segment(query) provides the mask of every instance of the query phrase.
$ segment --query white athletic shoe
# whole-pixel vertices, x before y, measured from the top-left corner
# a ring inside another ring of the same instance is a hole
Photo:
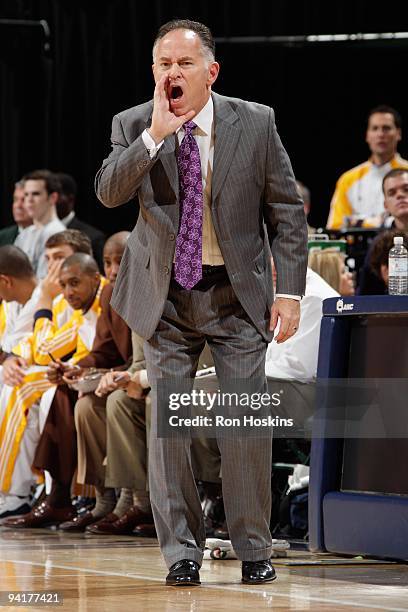
[[[7,517],[12,516],[28,513],[31,510],[30,497],[21,497],[13,495],[4,495],[4,493],[0,499],[0,520]]]

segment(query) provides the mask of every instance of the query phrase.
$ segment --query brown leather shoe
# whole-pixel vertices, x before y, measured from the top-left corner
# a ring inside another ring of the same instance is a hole
[[[101,533],[98,531],[96,531],[92,530],[96,527],[99,527],[99,525],[111,524],[119,519],[118,515],[117,515],[113,513],[109,513],[108,515],[97,520],[97,521],[90,525],[85,528],[85,532],[88,533]]]
[[[142,523],[150,523],[154,521],[151,513],[146,513],[142,511],[136,506],[132,506],[123,516],[116,521],[109,524],[102,524],[90,526],[87,531],[88,531],[94,534],[115,535],[131,534],[136,526]]]
[[[46,500],[33,508],[30,512],[24,515],[16,517],[11,517],[2,521],[2,526],[6,527],[21,528],[40,528],[52,525],[57,525],[65,521],[72,520],[76,514],[75,510],[72,506],[59,508],[53,507]]]
[[[66,532],[84,532],[86,527],[99,521],[100,519],[93,516],[93,514],[89,511],[76,516],[70,521],[67,521],[60,524],[59,529]]]
[[[156,528],[155,527],[154,523],[144,523],[136,526],[132,533],[132,534],[137,536],[140,537],[144,537],[157,538]]]

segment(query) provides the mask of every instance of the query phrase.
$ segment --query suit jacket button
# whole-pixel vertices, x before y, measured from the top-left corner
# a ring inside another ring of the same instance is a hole
[[[170,271],[168,266],[164,266],[163,271],[166,275],[169,274]]]
[[[174,241],[175,237],[175,234],[174,233],[170,233],[169,235],[169,239],[170,241]]]

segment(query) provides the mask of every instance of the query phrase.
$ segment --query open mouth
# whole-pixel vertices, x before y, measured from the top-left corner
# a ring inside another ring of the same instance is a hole
[[[183,91],[181,87],[179,86],[171,86],[170,89],[169,96],[171,101],[174,102],[180,101],[183,95]]]

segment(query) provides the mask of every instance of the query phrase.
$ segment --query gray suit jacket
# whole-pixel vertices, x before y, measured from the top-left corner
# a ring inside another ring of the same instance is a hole
[[[307,229],[302,201],[297,192],[292,167],[275,128],[273,109],[262,105],[213,94],[215,134],[212,185],[212,220],[232,286],[242,306],[265,339],[270,340],[269,323],[273,292],[269,250],[271,245],[278,276],[277,293],[304,294],[307,260]],[[150,124],[153,105],[151,101],[115,115],[112,127],[112,151],[97,174],[95,183],[97,196],[106,207],[116,207],[138,196],[140,213],[124,254],[112,301],[113,306],[132,329],[146,339],[154,333],[163,310],[168,291],[179,221],[179,191],[174,134],[166,138],[156,157],[152,161],[140,135]]]

